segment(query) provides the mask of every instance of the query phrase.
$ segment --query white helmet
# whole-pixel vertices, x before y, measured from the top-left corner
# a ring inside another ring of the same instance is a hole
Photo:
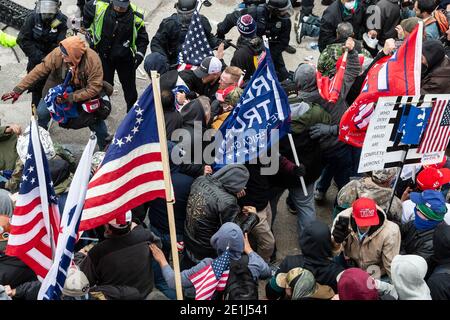
[[[52,159],[56,154],[51,137],[48,131],[43,128],[39,126],[39,133],[41,142],[46,156],[48,160]],[[22,162],[25,163],[26,159],[26,156],[28,152],[29,138],[30,130],[30,126],[28,126],[23,133],[23,134],[18,137],[16,148],[19,156]]]

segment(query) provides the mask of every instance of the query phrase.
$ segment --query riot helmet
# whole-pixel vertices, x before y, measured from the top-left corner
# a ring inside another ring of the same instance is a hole
[[[58,12],[61,4],[62,3],[58,0],[39,0],[36,4],[36,11],[39,15],[40,13],[41,19],[45,22],[49,22],[53,20]]]

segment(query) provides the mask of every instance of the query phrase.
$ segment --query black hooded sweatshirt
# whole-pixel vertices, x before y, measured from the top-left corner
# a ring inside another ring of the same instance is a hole
[[[280,265],[280,267],[275,276],[280,273],[286,273],[290,270],[297,267],[301,267],[306,269],[313,273],[317,283],[330,286],[337,294],[337,276],[345,269],[333,261],[332,256],[332,252],[331,233],[329,228],[325,223],[316,220],[311,223],[300,237],[300,245],[303,255],[287,256]],[[273,299],[280,298],[274,296],[272,290],[268,289],[270,285],[270,280],[266,288],[266,292],[269,299]]]
[[[442,224],[436,228],[433,239],[434,247],[434,254],[432,260],[435,265],[434,271],[427,282],[431,292],[431,296],[433,300],[450,300],[450,225]]]

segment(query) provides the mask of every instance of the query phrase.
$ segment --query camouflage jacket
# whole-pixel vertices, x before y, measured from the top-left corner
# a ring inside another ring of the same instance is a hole
[[[76,162],[74,156],[67,150],[60,145],[55,143],[54,146],[56,155],[65,160],[69,163],[71,172],[67,179],[66,179],[54,187],[55,189],[55,194],[59,195],[65,192],[69,189],[73,176],[73,172],[75,171],[76,167]],[[5,188],[9,190],[13,193],[18,192],[22,174],[23,168],[23,164],[20,158],[18,156],[16,163],[12,176],[5,184]]]
[[[328,45],[325,49],[320,55],[318,60],[317,69],[321,72],[323,76],[331,77],[335,75],[336,71],[336,64],[337,60],[341,57],[344,51],[343,48],[343,43],[335,43]],[[366,58],[372,59],[372,56],[369,51],[362,47],[360,53]]]
[[[337,197],[337,202],[340,207],[345,208],[351,207],[352,203],[357,199],[363,197],[367,197],[375,200],[378,206],[382,208],[385,213],[388,208],[393,189],[379,186],[369,177],[364,178],[351,181],[340,190]],[[389,220],[399,224],[401,223],[402,211],[402,203],[400,199],[395,196],[392,203],[389,213],[386,214]]]

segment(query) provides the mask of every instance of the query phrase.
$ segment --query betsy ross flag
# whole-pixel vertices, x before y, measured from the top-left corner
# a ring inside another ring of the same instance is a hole
[[[96,146],[97,139],[92,132],[91,137],[83,153],[72,181],[65,205],[61,220],[61,231],[59,235],[53,265],[41,285],[38,295],[38,300],[58,300],[60,299],[70,265],[73,258],[75,245],[77,238],[78,229],[89,180],[93,153]]]
[[[432,108],[430,117],[427,129],[425,132],[423,139],[418,149],[418,153],[424,153],[437,152],[444,151],[447,147],[449,141],[450,135],[450,101],[447,99],[443,99],[441,100],[437,100],[435,104]]]
[[[224,291],[229,275],[230,264],[230,260],[229,249],[227,248],[224,253],[214,260],[210,265],[206,266],[196,273],[189,277],[189,279],[195,287],[196,293],[195,300],[210,300],[213,295],[216,291]]]
[[[190,69],[194,66],[199,66],[204,58],[209,56],[213,56],[213,52],[208,42],[201,20],[198,10],[195,10],[190,25],[180,52],[179,51],[178,61],[179,65],[178,70]]]
[[[151,86],[149,86],[126,116],[117,130],[112,142],[107,151],[100,167],[89,183],[79,230],[88,230],[107,223],[121,214],[155,198],[165,198],[165,189],[161,156],[161,149],[159,141],[153,91]]]
[[[419,22],[417,26],[405,40],[398,50],[396,50],[392,56],[387,56],[382,58],[373,65],[367,75],[361,93],[343,115],[341,118],[339,132],[339,140],[351,145],[358,147],[362,147],[370,119],[376,104],[379,98],[385,96],[412,96],[420,94],[421,67],[423,23]]]
[[[39,280],[44,279],[52,264],[52,247],[56,248],[57,238],[59,233],[60,217],[57,202],[57,198],[54,191],[47,160],[39,136],[36,120],[33,117],[31,120],[28,150],[26,156],[18,196],[11,223],[11,229],[6,250],[6,254],[10,256],[16,256],[29,266],[36,274]]]

